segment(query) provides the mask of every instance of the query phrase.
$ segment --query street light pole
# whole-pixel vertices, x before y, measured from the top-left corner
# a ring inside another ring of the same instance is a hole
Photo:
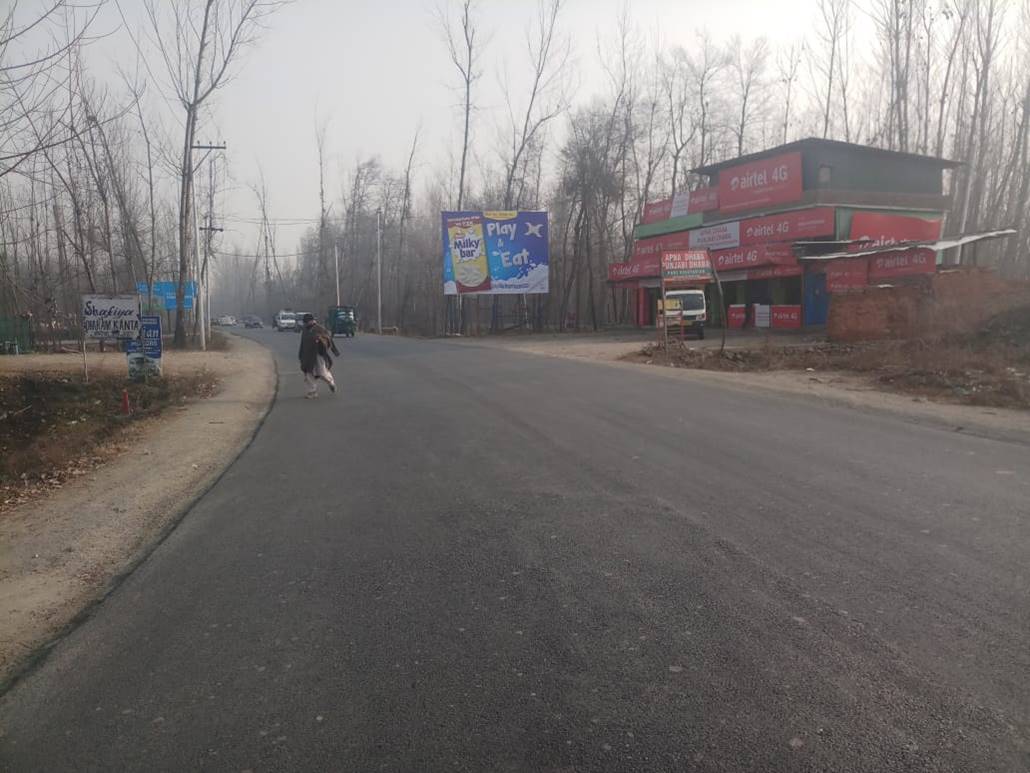
[[[336,297],[336,305],[340,306],[341,301],[340,294],[339,259],[339,253],[338,242],[334,239],[334,253],[335,275]]]
[[[382,335],[383,330],[382,323],[382,274],[381,257],[382,235],[381,219],[382,212],[380,207],[377,211],[377,230],[376,234],[377,240],[377,322],[378,334]]]

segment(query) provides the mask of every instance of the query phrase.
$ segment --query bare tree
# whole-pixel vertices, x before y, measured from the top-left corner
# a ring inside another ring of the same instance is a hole
[[[780,81],[783,86],[783,115],[781,125],[781,142],[786,143],[788,139],[795,85],[797,81],[804,50],[803,44],[793,43],[787,48],[782,50],[777,58],[777,68]]]
[[[527,31],[527,45],[532,74],[529,96],[524,111],[517,116],[510,98],[510,91],[506,89],[508,119],[509,123],[507,148],[504,162],[506,171],[503,201],[507,210],[516,205],[525,187],[527,152],[547,124],[562,113],[568,103],[563,87],[571,50],[570,40],[559,33],[559,19],[565,0],[538,0],[538,15],[535,28]]]
[[[822,135],[825,139],[830,135],[834,85],[839,69],[838,59],[840,55],[841,45],[847,29],[851,0],[819,0],[818,5],[819,19],[816,34],[821,50],[821,57],[815,61],[815,66],[825,81],[822,102]]]
[[[217,90],[228,82],[232,67],[244,48],[254,42],[263,20],[284,3],[255,0],[146,0],[145,5],[151,29],[175,96],[185,114],[181,162],[179,166],[179,262],[174,344],[180,347],[185,345],[186,333],[183,308],[190,261],[193,211],[194,173],[193,153],[201,108]]]
[[[474,17],[476,8],[474,0],[462,0],[458,22],[459,30],[455,30],[449,11],[443,8],[438,8],[438,18],[451,60],[460,76],[463,95],[463,134],[456,207],[459,211],[464,207],[467,164],[471,133],[471,118],[474,107],[473,94],[473,87],[483,74],[479,66],[480,50],[479,31]]]
[[[763,80],[769,56],[768,41],[763,37],[745,44],[738,35],[730,41],[730,61],[733,72],[738,107],[737,116],[733,130],[737,140],[737,156],[744,155],[747,131],[756,114],[764,113],[766,99]]]

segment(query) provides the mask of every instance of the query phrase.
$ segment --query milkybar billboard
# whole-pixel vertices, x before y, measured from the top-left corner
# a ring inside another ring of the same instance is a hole
[[[548,216],[546,211],[476,211],[472,212],[442,212],[442,227],[445,294],[543,294],[549,292],[549,263]]]

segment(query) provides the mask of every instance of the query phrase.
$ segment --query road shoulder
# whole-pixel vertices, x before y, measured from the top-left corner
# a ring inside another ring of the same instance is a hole
[[[234,335],[229,351],[217,354],[215,366],[222,387],[216,395],[141,424],[125,451],[106,465],[51,494],[13,509],[0,520],[0,620],[0,689],[5,689],[97,601],[101,599],[151,551],[248,445],[272,405],[278,381],[272,352],[255,342]]]
[[[728,372],[650,365],[623,358],[641,351],[638,340],[602,336],[584,337],[551,335],[535,339],[531,337],[455,340],[458,345],[479,345],[531,355],[573,360],[608,367],[623,368],[655,377],[687,380],[733,390],[763,390],[820,403],[886,415],[914,423],[1017,443],[1030,444],[1030,411],[945,403],[879,389],[858,375],[838,372],[779,371],[761,372]]]

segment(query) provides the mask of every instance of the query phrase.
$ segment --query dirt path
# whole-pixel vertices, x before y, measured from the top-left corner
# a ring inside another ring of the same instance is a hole
[[[222,381],[219,393],[210,399],[189,404],[135,426],[133,442],[120,441],[123,452],[111,462],[55,492],[4,514],[0,521],[0,682],[4,684],[28,663],[41,646],[70,624],[81,611],[104,594],[115,578],[132,567],[245,447],[270,406],[276,387],[275,361],[265,348],[245,339],[233,337],[228,352],[166,354],[166,373],[186,373],[206,368]],[[34,355],[0,358],[0,374],[21,371],[74,371],[82,366],[80,355]],[[124,354],[90,354],[90,372],[124,372]]]

